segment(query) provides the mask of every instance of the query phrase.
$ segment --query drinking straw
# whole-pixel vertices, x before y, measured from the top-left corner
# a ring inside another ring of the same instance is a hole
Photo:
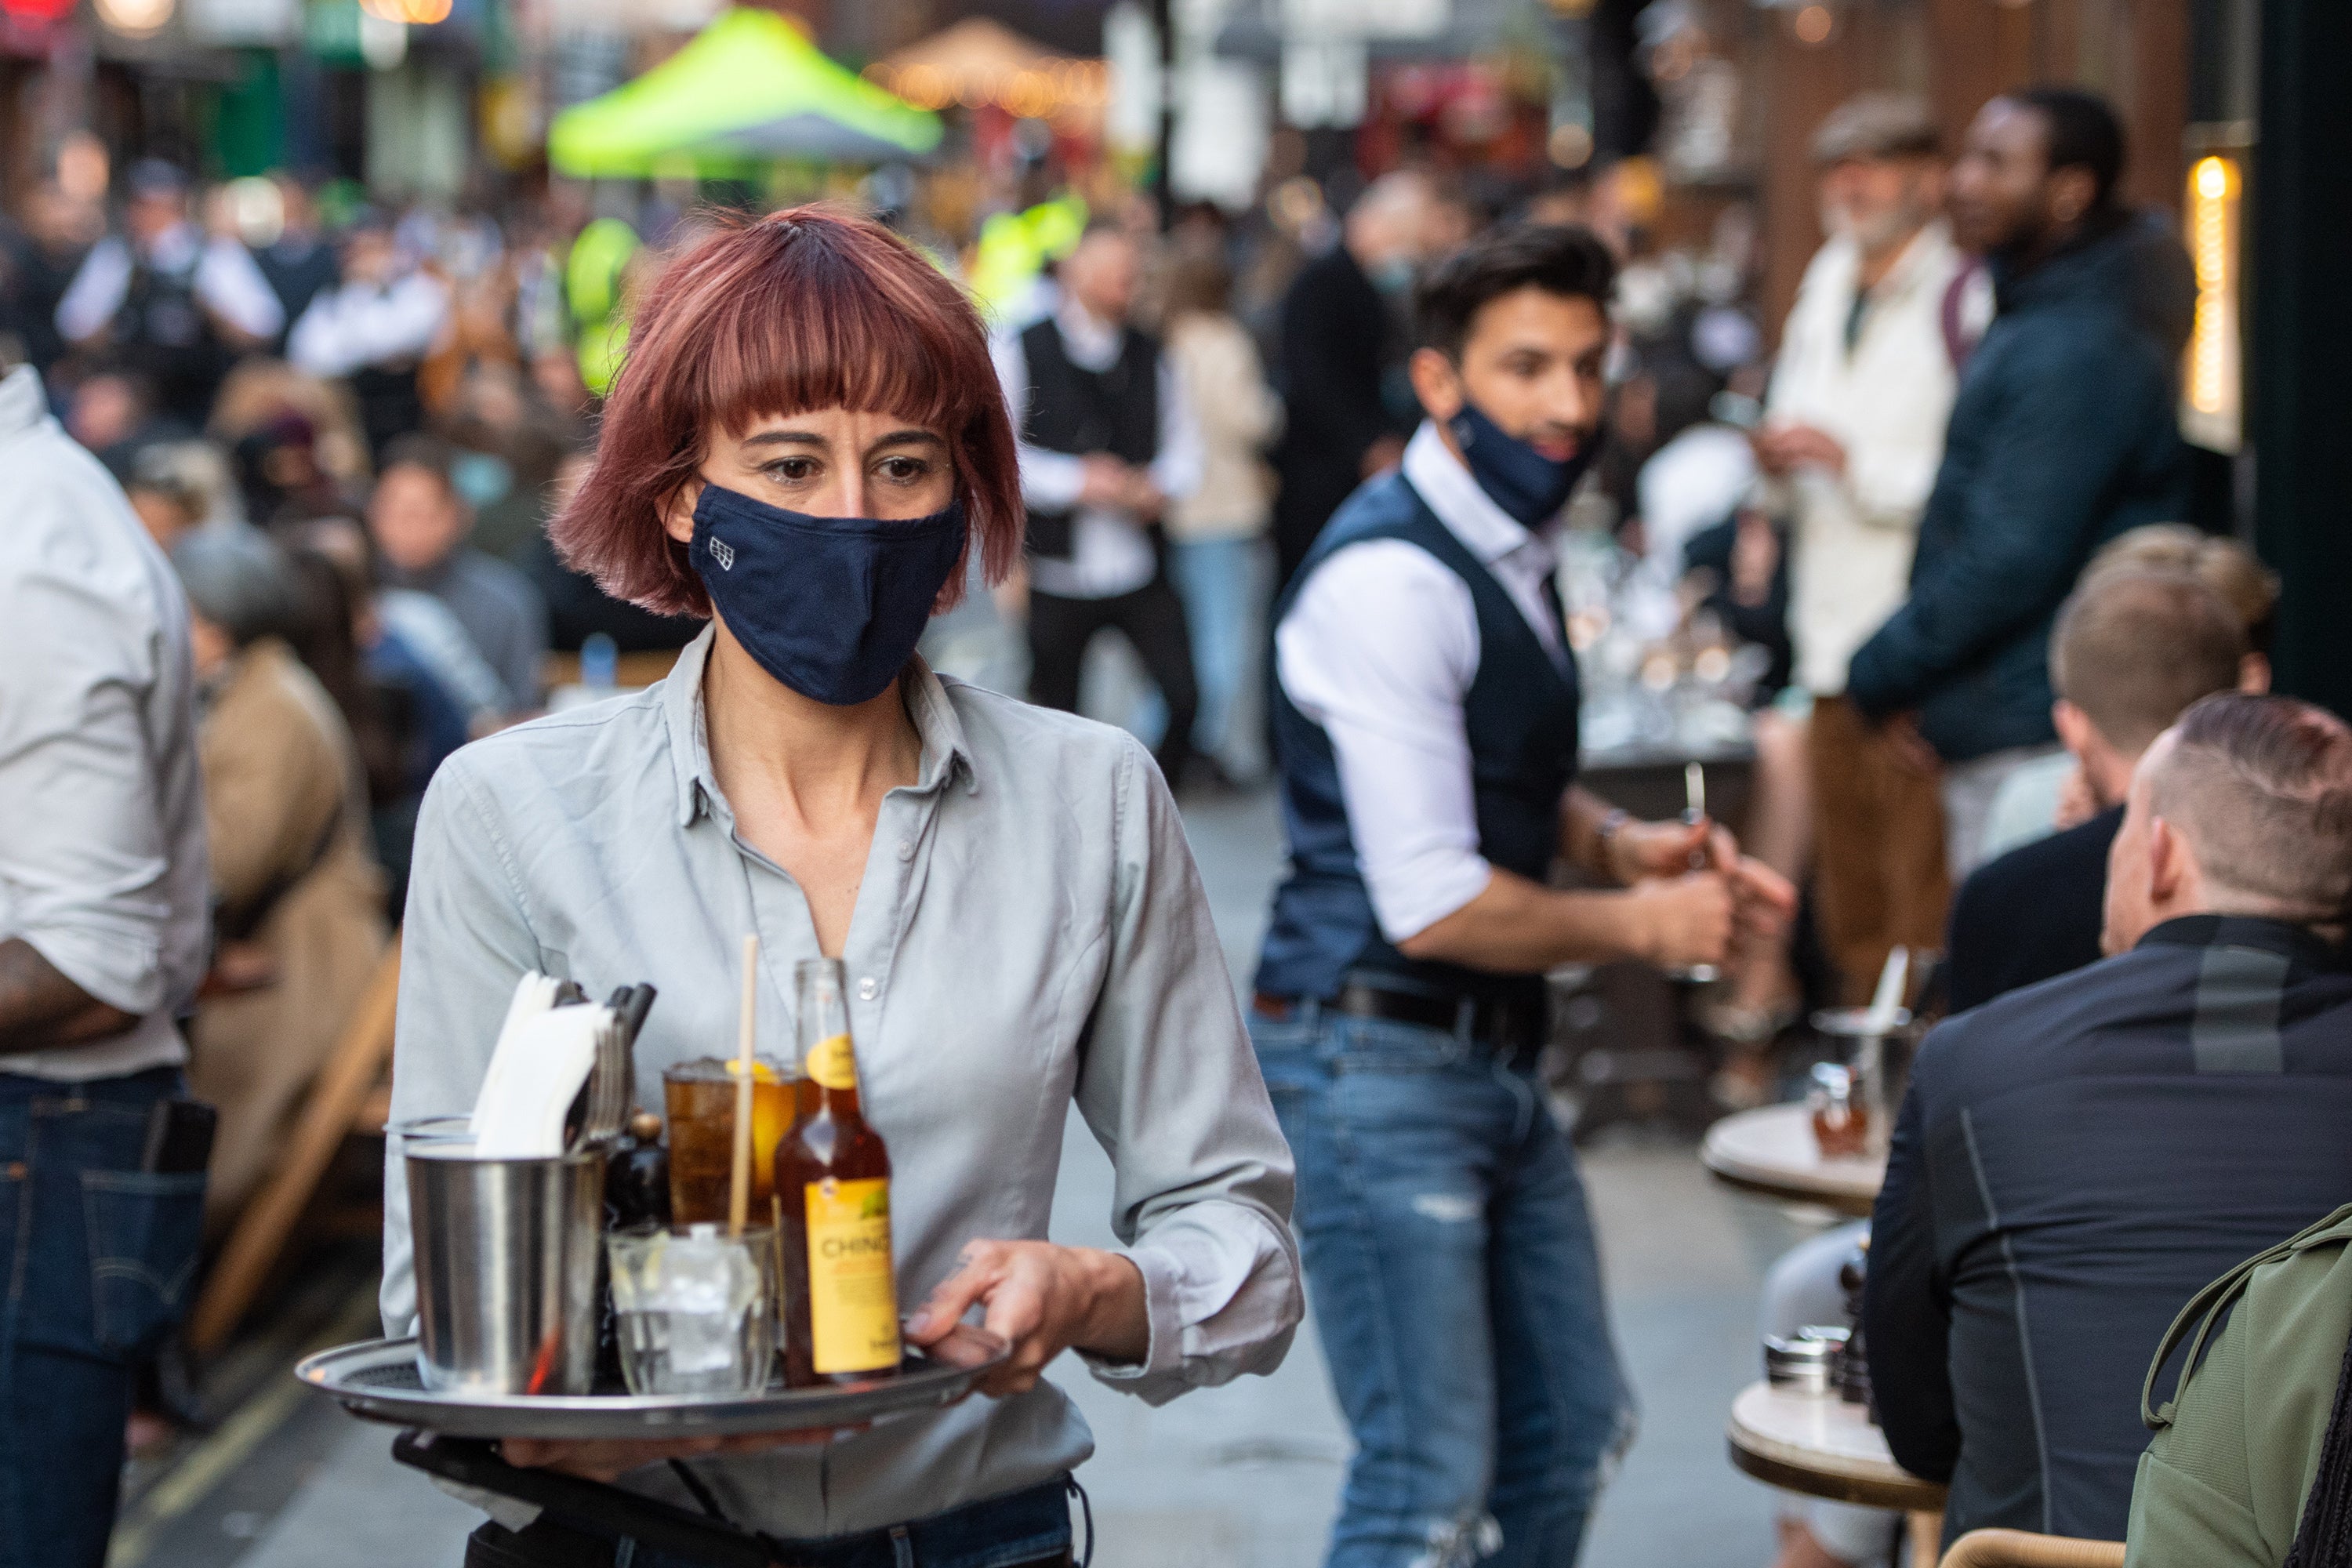
[[[743,973],[730,1196],[729,1237],[739,1238],[747,1225],[752,1144],[756,993],[760,942],[755,931],[745,935],[743,946]]]
[[[1909,955],[1906,947],[1896,945],[1891,949],[1881,974],[1873,1000],[1864,1021],[1865,1032],[1881,1036],[1890,1033],[1895,1026],[1895,1016],[1901,1005],[1906,982]]]

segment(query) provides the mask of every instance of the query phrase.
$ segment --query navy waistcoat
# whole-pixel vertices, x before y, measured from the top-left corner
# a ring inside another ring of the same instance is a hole
[[[1576,774],[1579,694],[1572,656],[1563,674],[1507,590],[1436,516],[1402,475],[1391,474],[1360,487],[1324,530],[1274,609],[1277,626],[1307,579],[1336,551],[1366,541],[1396,538],[1422,549],[1461,578],[1470,590],[1479,632],[1479,660],[1464,703],[1480,852],[1492,866],[1542,881],[1558,852],[1560,800]],[[1275,996],[1330,998],[1350,977],[1441,997],[1540,995],[1541,977],[1491,976],[1455,965],[1408,959],[1382,937],[1360,869],[1330,739],[1290,701],[1276,679],[1272,699],[1290,868],[1277,891],[1255,981],[1257,990]]]

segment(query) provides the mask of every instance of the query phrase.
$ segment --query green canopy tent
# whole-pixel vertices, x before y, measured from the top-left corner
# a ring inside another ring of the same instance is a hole
[[[777,156],[845,162],[879,162],[921,156],[936,147],[942,134],[939,118],[856,76],[824,55],[791,22],[771,11],[739,7],[723,14],[671,58],[631,82],[557,115],[549,132],[549,157],[557,173],[576,177],[639,177],[681,170],[722,176]]]

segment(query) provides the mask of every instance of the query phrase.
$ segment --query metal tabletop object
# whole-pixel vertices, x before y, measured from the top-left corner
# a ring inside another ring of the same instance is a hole
[[[950,1358],[934,1359],[911,1351],[896,1378],[805,1390],[773,1387],[761,1394],[738,1396],[543,1395],[465,1396],[427,1392],[419,1378],[415,1338],[368,1341],[320,1352],[298,1363],[294,1375],[362,1418],[460,1437],[567,1440],[620,1440],[814,1431],[851,1427],[953,1404],[970,1393],[979,1377],[1008,1358],[1003,1342],[967,1325],[950,1336]]]
[[[1706,1130],[1699,1155],[1707,1171],[1732,1186],[1769,1197],[1816,1204],[1853,1215],[1868,1217],[1885,1173],[1885,1160],[1874,1156],[1824,1157],[1819,1150],[1808,1108],[1800,1104],[1765,1107],[1724,1117]]]
[[[1799,1391],[1759,1382],[1743,1390],[1734,1401],[1727,1434],[1731,1462],[1740,1470],[1777,1487],[1837,1501],[1922,1513],[1937,1513],[1944,1508],[1946,1488],[1910,1474],[1893,1460],[1883,1433],[1870,1422],[1865,1407],[1845,1402],[1834,1394]]]

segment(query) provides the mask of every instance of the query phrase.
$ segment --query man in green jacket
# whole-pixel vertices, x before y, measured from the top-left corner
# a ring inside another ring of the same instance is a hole
[[[2291,1239],[2242,1265],[2191,1300],[2168,1335],[2150,1371],[2143,1414],[2158,1434],[2138,1464],[2129,1521],[2127,1568],[2279,1568],[2295,1547],[2328,1430],[2352,1330],[2352,1205],[2347,1205]],[[2147,1407],[2167,1361],[2193,1327],[2196,1336],[2176,1399],[2151,1412]],[[2335,1559],[2306,1542],[2296,1561],[2306,1568],[2320,1568]],[[2339,1465],[2329,1489],[2336,1495],[2352,1490],[2352,1468]],[[2227,1312],[2226,1325],[2215,1335],[2213,1325]]]

